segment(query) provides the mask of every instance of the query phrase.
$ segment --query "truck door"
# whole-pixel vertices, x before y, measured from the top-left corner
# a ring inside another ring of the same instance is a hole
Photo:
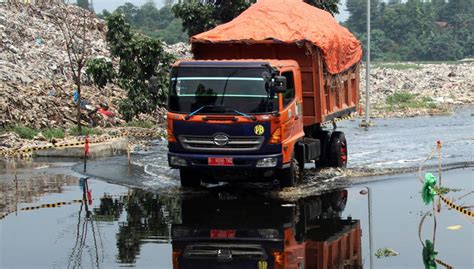
[[[286,92],[281,94],[281,102],[280,102],[282,109],[280,110],[284,123],[282,127],[283,138],[284,144],[286,144],[291,151],[288,153],[292,153],[294,144],[299,138],[304,136],[302,125],[303,124],[302,105],[300,99],[298,96],[298,82],[295,78],[295,74],[293,69],[289,69],[281,71],[281,75],[286,77],[287,81],[287,88]],[[291,156],[284,156],[284,162],[287,162]]]

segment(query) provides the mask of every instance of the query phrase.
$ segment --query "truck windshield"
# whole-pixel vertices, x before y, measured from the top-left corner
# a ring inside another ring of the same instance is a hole
[[[270,96],[270,92],[262,75],[270,70],[265,67],[258,68],[226,67],[175,67],[171,73],[171,78],[169,98],[169,110],[174,112],[189,113],[198,110],[198,113],[217,113],[222,114],[235,113],[235,111],[246,113],[265,113],[272,112],[278,109],[277,96]]]

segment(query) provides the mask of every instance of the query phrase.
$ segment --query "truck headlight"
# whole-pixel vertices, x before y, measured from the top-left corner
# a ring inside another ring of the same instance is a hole
[[[268,239],[275,239],[280,238],[280,234],[278,230],[276,229],[258,229],[258,232],[261,237]]]
[[[264,158],[258,161],[256,167],[275,167],[277,164],[277,158],[275,157],[272,157],[268,158]]]
[[[173,166],[187,166],[187,163],[185,159],[175,156],[170,156],[170,164]]]

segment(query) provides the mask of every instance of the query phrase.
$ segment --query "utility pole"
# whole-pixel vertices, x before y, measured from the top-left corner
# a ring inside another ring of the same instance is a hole
[[[368,196],[368,207],[369,229],[369,253],[370,251],[369,267],[370,269],[374,269],[373,262],[373,254],[374,256],[373,247],[373,235],[372,230],[373,226],[372,219],[372,195],[370,187],[365,187],[367,188]]]
[[[370,65],[370,51],[371,29],[371,4],[370,0],[367,0],[367,40],[366,61],[366,93],[365,104],[366,102],[365,109],[365,118],[362,122],[360,126],[368,128],[371,125],[370,120]]]

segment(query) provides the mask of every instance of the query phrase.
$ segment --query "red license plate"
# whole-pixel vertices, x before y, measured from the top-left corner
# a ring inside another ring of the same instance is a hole
[[[211,230],[210,233],[210,238],[235,238],[236,231],[234,230]]]
[[[221,157],[218,158],[214,157],[209,157],[208,160],[208,165],[213,166],[233,166],[233,158]]]

